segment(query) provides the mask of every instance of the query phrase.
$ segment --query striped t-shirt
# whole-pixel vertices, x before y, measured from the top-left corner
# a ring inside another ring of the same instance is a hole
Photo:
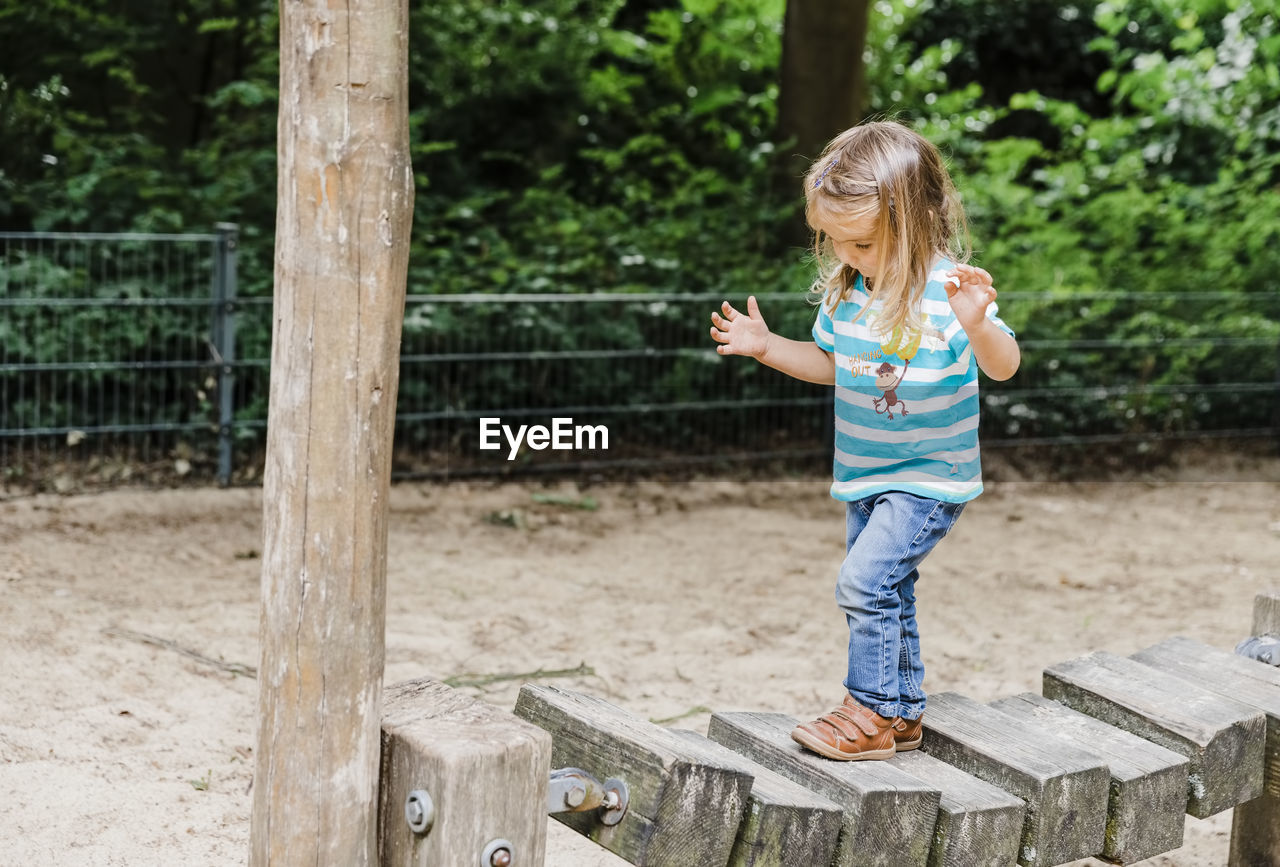
[[[940,259],[929,276],[922,302],[924,334],[877,336],[875,329],[878,302],[859,320],[858,316],[868,297],[860,274],[849,297],[829,316],[826,303],[820,307],[812,333],[817,346],[834,354],[836,372],[834,478],[831,495],[848,502],[892,490],[950,502],[966,502],[982,492],[978,434],[979,407],[978,370],[969,339],[950,307],[943,284],[952,262]],[[997,315],[997,304],[990,304],[986,316],[1007,333],[1014,334]]]

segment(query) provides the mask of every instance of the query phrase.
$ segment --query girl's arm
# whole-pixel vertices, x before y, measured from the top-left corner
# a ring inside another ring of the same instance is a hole
[[[986,307],[997,298],[991,275],[983,269],[965,265],[960,265],[947,273],[955,276],[959,282],[958,286],[949,281],[944,283],[950,304],[958,320],[968,336],[979,368],[992,380],[1006,380],[1013,376],[1020,364],[1020,350],[1015,339],[986,317]]]
[[[717,352],[723,355],[743,355],[753,357],[762,363],[803,381],[833,386],[835,379],[834,356],[810,341],[796,341],[771,333],[761,316],[754,296],[749,296],[747,314],[736,311],[726,300],[722,305],[722,313],[712,313],[711,337],[718,343]]]
[[[1016,372],[1020,364],[1020,350],[1014,338],[984,317],[982,322],[973,330],[966,329],[979,368],[992,380],[1005,380],[1011,378]]]

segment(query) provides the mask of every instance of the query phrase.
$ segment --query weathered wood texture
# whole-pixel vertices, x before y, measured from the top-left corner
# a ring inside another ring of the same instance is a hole
[[[250,865],[368,865],[376,861],[376,818],[384,646],[386,511],[413,193],[407,118],[407,0],[371,0],[356,4],[295,0],[280,5],[279,159],[270,398],[264,489],[264,545],[258,721]]]
[[[670,728],[671,733],[686,742],[694,753],[705,750],[718,761],[737,767],[754,778],[747,807],[728,861],[730,867],[785,867],[789,865],[828,865],[832,860],[844,813],[836,803],[789,780],[742,755],[738,754],[694,731]]]
[[[1257,594],[1254,601],[1252,625],[1252,636],[1275,635],[1280,635],[1280,590],[1273,590]]]
[[[1175,637],[1132,654],[1130,658],[1163,671],[1186,679],[1200,687],[1220,696],[1237,701],[1263,713],[1266,718],[1264,781],[1268,794],[1280,795],[1280,669],[1185,637]]]
[[[1228,867],[1269,867],[1280,863],[1280,797],[1266,794],[1258,798],[1240,805],[1234,810]],[[1254,602],[1252,632],[1253,636],[1280,635],[1280,591],[1273,590],[1256,595]]]
[[[384,692],[378,833],[381,867],[426,867],[481,864],[480,856],[488,843],[499,838],[511,842],[512,864],[543,865],[546,839],[546,805],[551,766],[552,738],[547,732],[511,714],[431,680],[421,679],[388,686]],[[406,821],[405,802],[412,790],[425,790],[432,798],[436,813],[435,823],[427,834],[414,834]]]
[[[614,827],[603,824],[596,813],[555,813],[557,819],[634,864],[661,867],[706,867],[727,864],[753,781],[732,763],[721,761],[702,750],[696,751],[669,731],[598,698],[548,686],[525,685],[517,698],[515,713],[551,733],[553,741],[552,764],[556,767],[578,767],[602,779],[620,778],[629,788],[630,804],[624,819]]]
[[[1096,756],[1066,744],[964,696],[953,693],[931,695],[925,719],[925,737],[922,750],[1023,799],[1028,804],[1017,862],[1028,867],[1054,865],[1099,853],[1103,848],[1109,775],[1104,763]]]
[[[1187,812],[1202,819],[1262,794],[1265,718],[1260,712],[1202,689],[1186,681],[1127,658],[1101,652],[1055,665],[1043,671],[1043,695],[1179,753],[1190,759]]]
[[[882,761],[836,762],[804,750],[789,737],[798,721],[783,714],[739,712],[713,714],[708,733],[713,740],[836,802],[845,812],[833,867],[910,867],[927,863],[940,800],[940,792]]]
[[[1275,867],[1280,864],[1280,797],[1265,795],[1237,806],[1233,815],[1228,867]]]
[[[1131,863],[1183,846],[1189,762],[1186,757],[1038,695],[1027,693],[992,702],[991,707],[1103,759],[1111,776],[1103,857],[1119,863]]]
[[[888,763],[941,792],[939,811],[927,867],[1007,867],[1017,860],[1027,805],[1022,800],[919,750],[897,754]]]

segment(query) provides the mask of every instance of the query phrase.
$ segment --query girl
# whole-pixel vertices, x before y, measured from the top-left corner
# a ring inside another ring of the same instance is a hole
[[[985,270],[968,265],[967,229],[958,196],[936,148],[915,132],[896,122],[869,122],[847,130],[829,144],[805,177],[806,219],[814,232],[820,275],[813,289],[821,297],[811,342],[789,340],[770,332],[752,295],[743,314],[724,302],[720,313],[712,313],[711,335],[721,355],[746,355],[801,380],[835,386],[835,440],[833,497],[846,503],[847,555],[839,571],[835,596],[849,626],[846,696],[835,710],[793,730],[791,738],[814,752],[838,760],[880,759],[920,746],[925,699],[914,591],[920,562],[947,533],[965,505],[982,491],[977,431],[979,404],[976,369],[999,381],[1014,375],[1021,357],[1012,332],[997,316],[992,278]]]

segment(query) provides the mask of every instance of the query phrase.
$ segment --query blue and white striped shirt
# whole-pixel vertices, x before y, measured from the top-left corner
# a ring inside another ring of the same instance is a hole
[[[812,333],[817,346],[835,355],[835,439],[833,497],[848,502],[892,490],[950,502],[966,502],[982,492],[978,431],[979,408],[978,369],[968,337],[952,310],[942,281],[953,264],[944,258],[930,274],[921,304],[926,326],[922,335],[877,335],[875,331],[877,303],[859,320],[857,316],[869,298],[859,274],[849,300],[839,304],[832,315],[820,306]],[[1014,334],[998,316],[997,304],[989,305],[986,316],[1008,334]]]

